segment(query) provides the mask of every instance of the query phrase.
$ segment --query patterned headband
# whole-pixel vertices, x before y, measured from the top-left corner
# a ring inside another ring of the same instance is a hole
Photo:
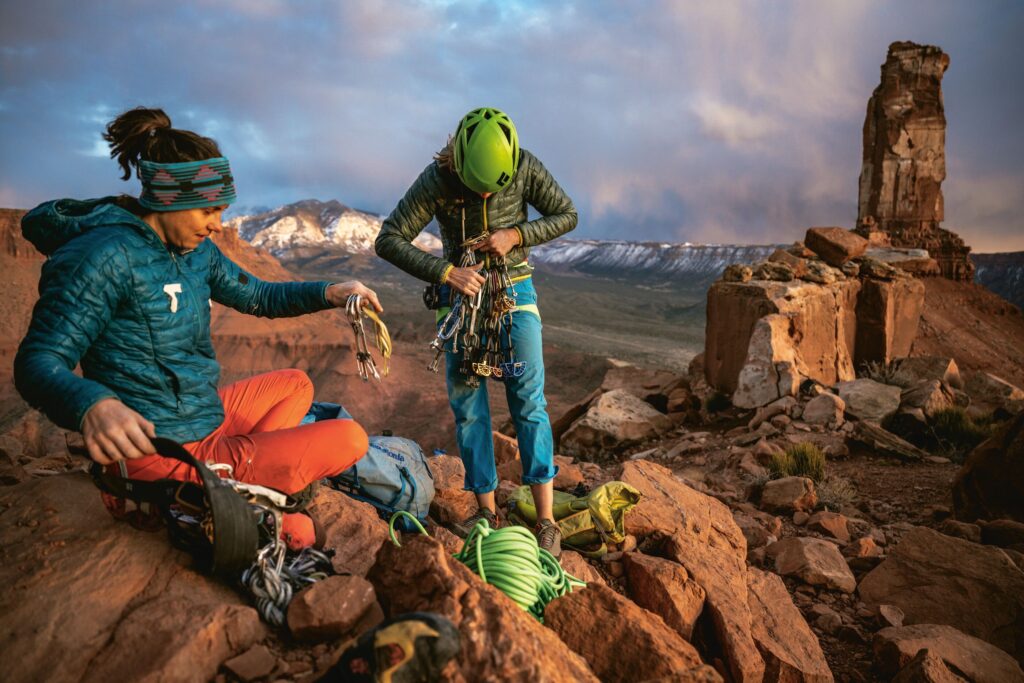
[[[157,211],[170,211],[226,205],[236,201],[234,181],[227,158],[219,157],[199,161],[171,163],[160,163],[143,160],[140,164],[140,172],[143,190],[139,201],[144,207]]]

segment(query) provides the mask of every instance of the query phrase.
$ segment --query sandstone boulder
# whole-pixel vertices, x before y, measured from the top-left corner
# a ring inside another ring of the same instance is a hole
[[[924,304],[925,287],[921,281],[913,278],[904,278],[886,282],[873,279],[865,279],[856,304],[856,321],[855,364],[859,369],[864,363],[873,362],[888,363],[895,359],[908,356],[915,338]]]
[[[793,280],[795,276],[793,268],[786,263],[774,261],[765,261],[757,264],[753,267],[752,274],[754,280],[767,280],[784,282]]]
[[[705,590],[692,580],[686,570],[676,562],[635,552],[625,554],[625,571],[627,579],[627,595],[638,605],[661,616],[667,624],[689,642],[698,618],[702,612],[705,598]]]
[[[700,667],[702,663],[697,650],[655,614],[644,609],[602,584],[595,584],[561,597],[550,603],[545,611],[545,624],[559,636],[566,645],[588,662],[595,674],[603,681],[649,680]]]
[[[836,539],[845,544],[850,540],[850,534],[847,523],[847,518],[841,514],[827,511],[821,511],[812,515],[808,521],[807,525],[809,529],[813,530]]]
[[[358,635],[362,632],[354,630],[357,625],[368,627],[372,624],[360,624],[374,607],[379,612],[372,584],[360,577],[349,575],[327,577],[298,593],[289,606],[287,614],[288,629],[296,638],[306,640],[327,639],[337,639],[349,634]]]
[[[813,510],[818,500],[813,481],[805,477],[791,476],[765,482],[761,496],[761,507],[766,510],[780,512],[805,511]]]
[[[852,593],[856,587],[856,580],[835,544],[820,539],[801,537],[789,537],[767,547],[767,554],[774,562],[776,572],[783,576],[793,576],[810,585],[819,586],[848,593]]]
[[[786,316],[789,320],[787,335],[796,352],[800,376],[810,378],[826,385],[854,378],[853,351],[856,329],[855,304],[860,285],[859,281],[850,280],[827,285],[796,281],[786,283],[761,281],[745,283],[715,282],[709,290],[704,360],[705,378],[710,386],[730,395],[736,391],[740,373],[745,365],[755,327],[763,317],[774,314]]]
[[[967,375],[964,387],[966,393],[970,396],[972,405],[986,411],[1000,411],[1012,415],[1024,411],[1024,391],[999,377],[985,372],[972,372]]]
[[[440,543],[426,536],[415,535],[405,540],[401,549],[389,543],[383,546],[368,576],[387,615],[392,616],[415,611],[428,611],[440,614],[451,620],[461,632],[461,653],[445,670],[445,680],[467,683],[484,680],[519,681],[523,683],[542,681],[598,681],[587,663],[564,644],[554,632],[541,624],[499,590],[485,583],[466,567],[447,554]]]
[[[599,573],[580,553],[563,548],[562,553],[559,559],[559,563],[565,572],[574,577],[588,584],[595,583],[607,584],[605,580]]]
[[[732,397],[733,404],[742,408],[755,408],[766,405],[782,397],[793,396],[798,392],[801,380],[797,365],[796,350],[790,337],[791,320],[784,315],[768,315],[757,322],[751,335],[745,363],[739,373],[736,390]]]
[[[901,396],[901,388],[885,384],[869,379],[858,379],[852,381],[842,382],[837,385],[837,390],[840,396],[846,404],[846,413],[860,420],[882,424],[899,409]]]
[[[3,644],[5,681],[123,681],[125,671],[131,671],[136,680],[211,680],[223,662],[245,651],[268,634],[255,609],[227,585],[195,573],[188,555],[172,548],[165,533],[145,533],[113,520],[104,508],[97,490],[85,473],[57,475],[0,488],[0,538],[4,539],[0,600],[0,640]]]
[[[753,274],[752,270],[748,265],[742,264],[731,264],[724,269],[722,277],[723,281],[730,282],[747,282],[751,280]]]
[[[815,260],[807,262],[806,271],[802,277],[806,281],[829,285],[840,280],[844,279],[844,271],[830,266],[824,262]],[[848,266],[856,266],[856,264],[848,263],[843,266],[844,270]]]
[[[903,391],[901,395],[901,410],[907,408],[920,409],[930,420],[937,412],[955,407],[955,400],[953,394],[949,387],[939,380],[921,380]]]
[[[942,659],[927,649],[923,649],[892,679],[892,683],[967,683],[965,679],[952,672]]]
[[[585,415],[576,421],[561,438],[561,447],[564,452],[577,456],[599,457],[618,452],[631,445],[667,431],[671,426],[671,421],[663,414],[628,391],[619,389],[604,393],[591,404]]]
[[[473,493],[463,489],[465,477],[465,468],[461,458],[448,455],[440,455],[428,458],[427,462],[434,479],[435,495],[430,504],[430,515],[443,524],[449,524],[463,520],[475,513],[478,507]],[[496,453],[502,452],[502,458],[507,458],[515,440],[501,435],[501,440],[495,435]],[[521,467],[516,462],[502,461],[501,468],[509,467],[521,471]],[[514,452],[518,457],[518,448]]]
[[[805,245],[830,265],[838,267],[853,259],[863,255],[868,245],[867,240],[854,232],[838,227],[820,227],[808,229],[804,241]]]
[[[1008,519],[1001,519],[988,522],[980,521],[981,531],[981,541],[988,545],[994,545],[1005,548],[1012,548],[1019,551],[1024,550],[1024,523]]]
[[[310,509],[310,514],[318,520],[325,534],[325,547],[334,548],[336,552],[331,561],[336,572],[364,576],[372,565],[377,551],[388,539],[388,527],[371,505],[357,501],[338,491],[322,486]]]
[[[953,485],[953,502],[956,516],[963,520],[1008,518],[1024,523],[1024,414],[1020,414],[1003,426],[990,438],[975,448],[969,455],[955,478]]]
[[[1017,662],[1010,655],[991,645],[949,626],[930,624],[921,624],[896,628],[884,628],[876,634],[873,641],[873,647],[876,665],[884,675],[891,676],[907,666],[925,648],[934,656],[975,683],[1007,683],[1024,681],[1024,673]]]
[[[791,681],[801,681],[807,683],[827,683],[834,680],[817,638],[807,624],[801,613],[794,604],[782,580],[776,575],[751,567],[748,571],[748,602],[753,620],[753,636],[766,664],[764,682],[769,683],[783,683]]]
[[[777,249],[767,258],[771,262],[783,263],[789,266],[795,277],[800,278],[804,276],[807,272],[807,260],[796,255],[784,249]]]
[[[893,383],[906,388],[925,380],[939,380],[956,389],[963,389],[963,381],[959,368],[953,358],[933,356],[918,356],[899,359],[893,379]]]
[[[890,265],[911,274],[919,276],[930,276],[939,275],[941,271],[937,261],[931,257],[926,249],[901,248],[889,247],[869,247],[864,254],[865,258]]]
[[[1024,655],[1024,574],[1000,549],[976,544],[921,527],[915,527],[906,533],[884,561],[862,579],[858,589],[862,600],[870,607],[886,604],[895,605],[904,611],[907,624],[947,624],[995,645],[1018,658]]]
[[[834,394],[826,392],[811,399],[805,406],[801,419],[808,424],[817,424],[834,428],[842,426],[844,422],[844,414],[846,407],[845,401],[840,397]]]
[[[626,518],[626,531],[641,538],[657,532],[669,537],[663,549],[665,556],[683,566],[692,580],[704,589],[706,596],[704,609],[710,620],[711,630],[735,681],[761,681],[764,674],[764,663],[751,634],[751,615],[747,600],[746,569],[746,543],[727,506],[715,499],[696,491],[675,478],[669,470],[657,464],[644,461],[632,461],[624,464],[617,478],[640,490],[645,496]]]

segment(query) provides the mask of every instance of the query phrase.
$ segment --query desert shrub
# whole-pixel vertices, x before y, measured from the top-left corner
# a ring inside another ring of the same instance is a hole
[[[824,478],[826,461],[825,455],[819,447],[809,442],[805,442],[788,447],[783,453],[774,453],[767,467],[773,478],[779,478],[789,476],[804,476],[818,483]]]
[[[731,407],[732,404],[730,398],[725,394],[716,391],[705,399],[704,407],[707,413],[716,413],[726,410]]]
[[[884,384],[897,385],[895,380],[898,368],[898,361],[887,362],[877,361],[868,361],[861,364],[861,368],[860,377],[870,379]]]
[[[857,490],[847,479],[837,476],[829,476],[821,481],[816,488],[820,503],[829,511],[838,512],[845,506],[851,505],[856,498]]]
[[[794,468],[792,457],[786,452],[774,452],[768,464],[768,469],[771,478],[775,479],[790,476]]]
[[[963,407],[954,407],[937,411],[929,421],[930,432],[929,437],[932,446],[954,460],[962,461],[971,450],[991,435],[996,427],[996,423],[991,415],[977,418],[972,418]]]

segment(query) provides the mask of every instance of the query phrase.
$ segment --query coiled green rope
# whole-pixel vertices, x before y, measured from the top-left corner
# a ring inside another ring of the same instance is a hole
[[[559,563],[548,551],[540,548],[534,535],[525,527],[511,526],[500,529],[491,529],[487,521],[481,518],[471,530],[462,548],[454,557],[489,584],[499,589],[542,623],[545,606],[551,601],[572,591],[574,587],[585,587],[584,582],[564,572]],[[405,511],[398,511],[390,518],[389,537],[396,546],[401,546],[395,531],[395,522],[402,516],[409,518],[422,534],[427,535],[426,530],[414,516]]]

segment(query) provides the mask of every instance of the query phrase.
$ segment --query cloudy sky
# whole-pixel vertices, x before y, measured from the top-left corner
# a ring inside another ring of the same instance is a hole
[[[242,205],[259,208],[316,196],[387,214],[464,112],[476,106],[497,106],[512,115],[525,146],[541,158],[572,195],[582,215],[577,237],[717,242],[777,242],[798,239],[809,225],[854,225],[864,112],[890,41],[907,40],[938,45],[952,56],[943,84],[947,119],[946,227],[958,231],[978,252],[1024,250],[1024,137],[1019,122],[1024,106],[1024,64],[1018,49],[1024,30],[1024,2],[839,1],[547,2],[235,0],[129,1],[34,0],[0,5],[0,206],[26,207],[55,196],[92,196],[138,189],[122,181],[99,136],[105,123],[126,107],[163,106],[176,124],[216,138],[234,166]]]

